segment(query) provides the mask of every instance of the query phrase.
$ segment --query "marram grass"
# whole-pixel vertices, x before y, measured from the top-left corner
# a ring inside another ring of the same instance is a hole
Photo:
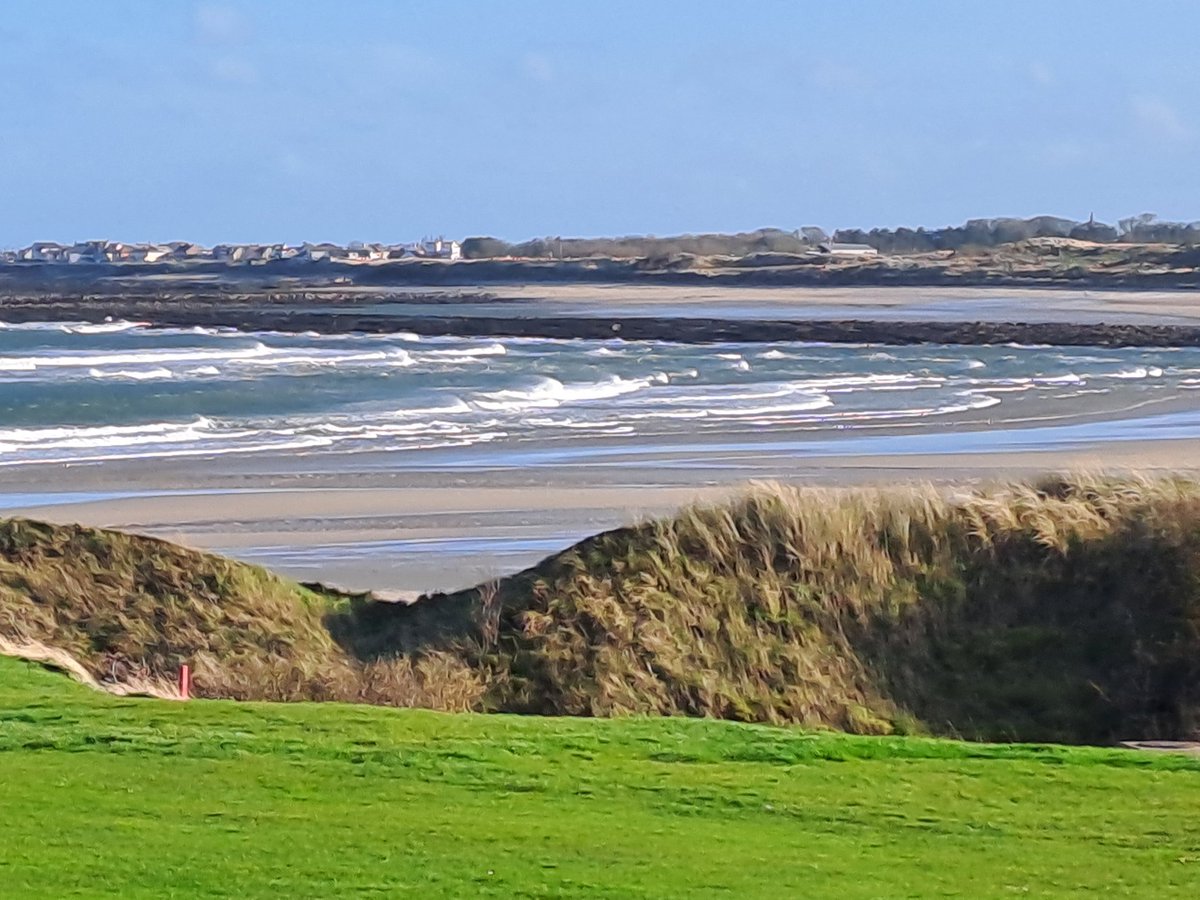
[[[1200,728],[1200,486],[1172,480],[1107,480],[1080,476],[970,493],[938,489],[816,490],[764,485],[729,503],[688,509],[677,516],[598,535],[498,583],[405,606],[310,592],[259,570],[141,538],[13,521],[0,526],[0,632],[63,646],[92,668],[113,662],[169,670],[184,659],[196,660],[198,688],[207,696],[340,699],[442,708],[592,716],[670,714],[825,727],[859,733],[923,732],[976,738],[1105,742],[1121,738],[1187,738]]]

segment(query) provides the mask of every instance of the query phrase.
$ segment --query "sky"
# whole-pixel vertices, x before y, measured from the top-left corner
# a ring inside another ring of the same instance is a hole
[[[6,0],[0,18],[0,248],[38,240],[399,241],[489,234],[505,238],[738,231],[758,228],[944,226],[975,217],[1053,215],[1108,220],[1150,211],[1173,221],[1200,219],[1200,4],[1187,0],[907,0],[761,0],[754,4],[692,0],[482,2],[104,0]]]

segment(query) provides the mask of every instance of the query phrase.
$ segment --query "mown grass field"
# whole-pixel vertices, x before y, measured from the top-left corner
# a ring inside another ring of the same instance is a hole
[[[1101,749],[979,745],[927,739],[853,737],[702,720],[658,719],[579,720],[447,714],[331,704],[175,703],[98,695],[30,664],[0,659],[0,896],[276,896],[937,897],[1087,896],[1196,897],[1200,881],[1200,759]]]

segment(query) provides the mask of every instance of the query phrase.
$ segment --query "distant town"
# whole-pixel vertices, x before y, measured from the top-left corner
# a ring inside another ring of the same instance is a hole
[[[365,263],[408,258],[458,260],[462,255],[460,242],[439,237],[411,243],[391,245],[357,242],[341,245],[331,243],[275,244],[219,244],[209,247],[185,241],[174,241],[163,243],[130,243],[102,240],[83,241],[67,245],[40,240],[18,250],[0,250],[0,264],[27,262],[61,264],[152,263],[175,263],[207,261],[234,263],[262,263],[279,260],[316,261],[326,260],[349,263]]]
[[[919,227],[826,230],[812,225],[794,229],[767,228],[730,234],[709,233],[666,236],[640,235],[620,237],[543,237],[513,243],[495,237],[477,236],[454,240],[439,236],[401,244],[367,243],[220,243],[210,247],[187,241],[135,243],[95,239],[68,244],[42,240],[16,250],[0,250],[0,265],[41,264],[158,264],[168,266],[197,262],[278,266],[289,261],[370,264],[407,260],[565,261],[570,260],[644,260],[649,267],[719,267],[732,258],[744,260],[743,265],[774,267],[852,262],[887,265],[883,258],[916,258],[932,262],[989,252],[1059,258],[1060,262],[1078,254],[1136,256],[1144,263],[1194,266],[1190,259],[1158,259],[1169,248],[1190,249],[1200,246],[1200,222],[1170,222],[1148,213],[1121,219],[1113,226],[1090,217],[1083,221],[1053,216],[977,218],[959,225],[928,229]]]

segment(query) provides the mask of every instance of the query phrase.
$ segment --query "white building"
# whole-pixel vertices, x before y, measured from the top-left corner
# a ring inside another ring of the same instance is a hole
[[[835,256],[856,257],[878,256],[878,251],[873,247],[867,244],[853,243],[846,243],[828,241],[818,244],[818,250],[822,253]]]
[[[422,257],[455,260],[461,259],[461,245],[456,241],[448,241],[439,236],[435,239],[425,239],[414,250],[414,254]]]

